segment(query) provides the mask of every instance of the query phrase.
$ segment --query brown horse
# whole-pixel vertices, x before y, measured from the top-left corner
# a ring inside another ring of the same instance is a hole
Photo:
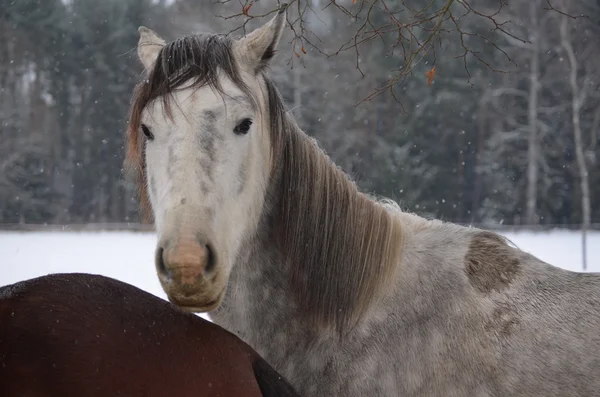
[[[218,326],[192,314],[182,312],[171,304],[133,286],[104,276],[81,274],[54,274],[25,281],[0,288],[0,397],[37,396],[54,397],[163,396],[218,396],[222,397],[297,396],[293,388],[263,359],[251,348],[235,336]]]

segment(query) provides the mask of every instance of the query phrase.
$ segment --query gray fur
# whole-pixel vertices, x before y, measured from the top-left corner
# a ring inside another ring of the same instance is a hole
[[[236,190],[237,194],[239,195],[243,192],[246,185],[248,175],[246,169],[246,162],[243,162],[238,170],[238,186]]]
[[[211,183],[214,182],[213,175],[213,162],[211,161],[210,152],[206,153],[209,156],[203,156],[199,157],[199,164],[200,168],[202,171],[202,175],[205,175]],[[203,144],[204,148],[206,149],[206,146],[210,146],[210,143],[209,145]],[[212,142],[212,138],[206,138],[211,142]],[[214,159],[214,152],[212,155]]]
[[[214,122],[215,124],[217,120],[217,116],[215,112],[216,111],[211,110],[207,110],[203,112],[203,119],[207,124],[214,125]]]
[[[254,110],[256,106],[254,102],[248,99],[248,97],[239,95],[229,98],[227,98],[228,102],[232,102],[240,106],[248,108]]]
[[[156,188],[156,184],[154,179],[155,178],[151,176],[149,179],[149,188],[151,191],[153,196],[157,196]]]
[[[200,180],[200,188],[203,195],[205,195],[209,194],[210,191],[209,188],[206,183],[202,180]]]
[[[171,178],[173,175],[173,165],[174,167],[176,157],[174,151],[173,145],[169,145],[168,148],[168,157],[167,164],[168,164],[167,169],[167,173]]]
[[[206,124],[204,128],[205,132],[199,137],[200,144],[200,148],[208,157],[212,164],[215,160],[216,151],[215,148],[216,132],[214,124]]]
[[[503,396],[600,396],[600,279],[598,275],[573,273],[551,266],[513,247],[501,246],[510,259],[519,262],[520,271],[504,289],[484,292],[468,277],[465,257],[469,255],[469,241],[480,238],[480,230],[434,221],[419,220],[416,227],[409,226],[396,291],[368,315],[361,324],[344,338],[309,328],[295,315],[296,307],[288,286],[286,265],[269,237],[268,221],[260,234],[249,240],[241,251],[250,253],[240,258],[231,275],[226,297],[218,310],[210,314],[214,321],[239,335],[252,346],[289,379],[303,396],[476,396],[480,397]],[[491,260],[481,266],[493,269],[497,265]]]

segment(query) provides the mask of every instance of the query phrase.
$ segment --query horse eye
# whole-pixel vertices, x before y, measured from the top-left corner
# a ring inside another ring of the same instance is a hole
[[[146,125],[142,124],[141,127],[142,131],[148,140],[152,140],[154,139],[154,135],[152,133]]]
[[[243,120],[234,128],[234,133],[235,133],[239,135],[247,134],[249,131],[250,127],[252,123],[252,119],[247,118]]]

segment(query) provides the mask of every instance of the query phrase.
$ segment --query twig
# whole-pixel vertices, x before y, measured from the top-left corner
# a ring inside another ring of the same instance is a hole
[[[324,48],[323,41],[306,26],[307,14],[312,13],[318,17],[309,0],[289,0],[287,9],[295,11],[287,14],[287,22],[293,37],[291,41],[292,53],[288,62],[293,64],[295,57],[302,62],[307,46],[328,58],[353,49],[357,71],[365,78],[365,73],[360,66],[361,48],[372,40],[379,39],[385,46],[387,39],[392,38],[393,42],[389,47],[389,53],[395,54],[398,49],[403,63],[386,82],[383,86],[377,88],[355,105],[368,101],[388,91],[396,99],[393,89],[412,73],[425,58],[431,57],[435,67],[436,51],[435,43],[441,48],[442,40],[454,36],[460,44],[462,53],[454,58],[462,60],[470,84],[471,75],[466,57],[471,56],[493,72],[508,73],[496,67],[481,57],[481,53],[470,48],[466,39],[477,39],[491,46],[511,63],[516,64],[498,42],[480,33],[467,30],[466,23],[462,23],[462,19],[469,15],[491,23],[490,35],[504,36],[505,40],[526,44],[530,43],[508,30],[509,20],[500,21],[499,17],[508,1],[501,0],[498,8],[489,13],[474,8],[468,0],[446,0],[442,6],[436,6],[436,0],[429,0],[420,8],[411,7],[406,0],[400,0],[394,9],[386,0],[359,0],[352,2],[352,6],[345,6],[334,0],[329,0],[321,9],[335,8],[343,15],[359,24],[352,35],[335,50],[329,52]],[[244,17],[243,23],[228,33],[241,30],[245,33],[247,23],[252,19],[265,17],[276,12],[279,8],[260,14],[253,14],[254,5],[260,1],[240,0],[240,12],[232,15],[219,17],[226,19]],[[557,9],[547,0],[548,5],[545,9],[569,16],[564,12]],[[214,0],[218,3],[225,4],[231,0]]]

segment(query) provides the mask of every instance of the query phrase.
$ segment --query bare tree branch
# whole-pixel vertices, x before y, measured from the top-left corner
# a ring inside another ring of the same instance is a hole
[[[551,0],[546,0],[547,7],[543,8],[550,11],[553,11],[565,17],[573,19],[584,18],[589,18],[589,16],[581,14],[582,15],[575,16],[568,13],[560,10],[556,8],[552,5]]]
[[[386,44],[392,36],[394,41],[388,46],[392,55],[399,49],[402,65],[395,70],[383,85],[377,87],[356,105],[372,99],[387,91],[395,98],[394,89],[408,76],[414,72],[425,59],[432,60],[435,67],[436,47],[441,48],[442,41],[455,39],[460,43],[461,53],[454,58],[461,60],[470,82],[469,57],[477,61],[493,72],[502,73],[508,72],[493,65],[482,56],[481,52],[471,47],[474,42],[481,42],[491,47],[509,62],[517,66],[503,47],[500,41],[528,46],[531,42],[508,29],[511,21],[502,19],[503,11],[507,4],[507,0],[499,0],[499,6],[492,11],[479,9],[472,5],[471,0],[445,0],[441,6],[434,0],[430,0],[418,9],[409,4],[410,0],[356,0],[350,1],[328,0],[322,10],[333,8],[352,21],[357,22],[357,27],[352,35],[336,49],[328,51],[319,37],[307,27],[306,23],[309,12],[318,17],[318,13],[313,7],[310,0],[290,0],[287,5],[289,10],[287,18],[289,28],[293,35],[291,42],[293,54],[288,63],[293,63],[293,57],[301,59],[308,46],[328,58],[349,50],[355,53],[356,68],[362,77],[366,76],[360,65],[361,54],[360,49],[366,44],[377,39]],[[228,33],[232,33],[241,30],[245,33],[247,23],[253,19],[265,17],[276,12],[283,4],[278,0],[278,7],[269,11],[253,13],[253,6],[260,1],[238,0],[240,5],[238,13],[220,17],[226,19],[245,18],[242,24]],[[476,18],[490,26],[488,36],[472,30],[467,17]],[[565,15],[569,15],[555,8],[550,1],[546,0],[546,10]],[[213,0],[217,3],[223,4],[232,0]]]

